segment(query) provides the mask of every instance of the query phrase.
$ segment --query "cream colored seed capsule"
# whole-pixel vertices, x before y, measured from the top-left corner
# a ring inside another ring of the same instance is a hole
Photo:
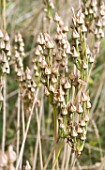
[[[14,150],[13,151],[13,146],[11,144],[8,148],[7,154],[8,158],[8,161],[10,164],[15,162],[16,160],[16,154]]]
[[[0,152],[0,167],[2,168],[6,166],[7,166],[8,158],[6,154],[1,151]]]
[[[80,103],[77,107],[77,111],[79,114],[83,113],[83,108],[81,104]]]
[[[31,170],[31,167],[28,161],[26,161],[26,165],[24,169],[25,170]]]

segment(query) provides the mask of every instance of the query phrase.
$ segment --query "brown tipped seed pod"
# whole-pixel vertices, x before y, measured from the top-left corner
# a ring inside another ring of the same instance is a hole
[[[0,168],[4,168],[3,167],[7,166],[8,158],[6,154],[1,151],[0,152]]]
[[[8,33],[6,33],[5,32],[4,41],[8,42],[9,41],[9,37]]]
[[[45,95],[48,96],[50,95],[50,93],[47,87],[45,85]]]
[[[27,66],[26,70],[25,74],[26,72],[26,78],[27,80],[31,80],[31,71]]]
[[[8,148],[8,150],[6,154],[7,154],[9,164],[14,163],[16,160],[16,154],[14,150],[13,151],[13,146],[11,144]]]

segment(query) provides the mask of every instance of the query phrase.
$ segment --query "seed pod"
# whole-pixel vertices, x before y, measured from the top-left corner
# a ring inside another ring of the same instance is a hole
[[[82,134],[80,138],[80,139],[84,141],[85,139],[86,141],[86,135]]]
[[[8,42],[9,40],[9,36],[7,32],[4,37],[4,41]]]
[[[91,108],[91,104],[90,101],[87,101],[86,104],[86,108],[89,109]]]
[[[8,160],[9,164],[14,163],[16,160],[16,154],[13,149],[13,146],[11,144],[8,148],[7,154],[8,158]]]
[[[68,114],[67,109],[68,108],[63,108],[62,111],[62,115],[64,115],[64,116]]]
[[[51,74],[51,70],[50,67],[47,66],[45,69],[45,73],[46,75],[50,75]]]
[[[42,33],[41,32],[37,39],[37,43],[41,45],[44,45],[45,43],[44,37]]]
[[[48,96],[50,95],[50,92],[49,92],[47,87],[45,85],[45,95]]]
[[[54,74],[53,76],[52,74],[51,81],[54,85],[57,81],[57,79]]]
[[[79,126],[78,125],[77,132],[78,134],[82,134],[83,133],[83,129]]]
[[[0,167],[2,168],[6,166],[7,166],[8,158],[6,154],[1,151],[0,152]]]
[[[83,23],[81,30],[84,34],[85,33],[87,32],[87,28]]]
[[[78,31],[77,33],[76,29],[73,29],[73,33],[72,36],[74,39],[78,39],[80,37]]]
[[[60,21],[60,17],[59,17],[58,13],[55,13],[55,17],[54,18],[55,22],[59,22]]]
[[[68,107],[68,110],[73,113],[74,112],[76,112],[76,106],[74,104],[70,103]]]
[[[26,164],[24,170],[31,170],[31,167],[28,161],[26,161]]]
[[[86,122],[83,120],[81,120],[80,125],[81,127],[85,127],[86,126]]]
[[[50,39],[48,42],[47,40],[46,47],[49,49],[53,49],[54,48],[54,44]]]
[[[74,127],[71,134],[72,137],[77,137],[78,135],[76,130],[75,129]]]
[[[54,93],[55,89],[53,84],[50,84],[49,88],[49,92],[50,91]]]
[[[26,74],[26,78],[27,80],[31,80],[31,72],[29,68],[27,67],[25,72]]]
[[[73,50],[72,57],[76,58],[79,57],[79,53],[77,52],[75,47],[73,45]]]
[[[89,121],[89,117],[88,114],[85,114],[83,119],[86,123],[87,122]]]
[[[3,34],[0,28],[0,39],[4,38],[3,37]]]
[[[64,89],[69,89],[71,86],[68,80],[67,79],[64,85]]]
[[[82,95],[82,101],[85,102],[88,100],[88,95],[87,97],[86,93],[83,92]]]
[[[88,67],[87,63],[83,61],[82,62],[82,66],[85,71]]]
[[[80,114],[83,113],[83,108],[81,104],[78,104],[77,108],[77,112]]]

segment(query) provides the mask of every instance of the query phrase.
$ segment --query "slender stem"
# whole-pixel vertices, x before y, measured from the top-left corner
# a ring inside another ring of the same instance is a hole
[[[5,145],[6,131],[6,79],[4,79],[4,90],[3,88],[4,92],[3,90],[4,94],[3,105],[3,125],[2,138],[2,149],[3,153],[5,149]]]
[[[6,29],[6,0],[1,0],[1,6],[2,14],[2,18],[3,30],[5,33]]]
[[[16,170],[19,170],[19,166],[23,155],[25,144],[28,132],[30,125],[32,117],[34,110],[35,105],[37,98],[39,90],[40,89],[37,89],[35,97],[33,103],[32,107],[28,121],[26,129],[24,136],[24,137],[20,151],[18,159],[16,166]]]

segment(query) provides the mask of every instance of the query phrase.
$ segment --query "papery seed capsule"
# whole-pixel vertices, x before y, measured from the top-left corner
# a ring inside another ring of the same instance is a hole
[[[77,137],[78,135],[76,130],[75,129],[74,127],[71,134],[72,137]]]
[[[97,22],[96,21],[96,26],[99,27],[103,26],[102,25],[101,21],[100,20],[99,18]]]
[[[57,22],[61,21],[60,20],[60,18],[58,14],[58,13],[55,13],[54,21],[55,20]]]
[[[10,170],[16,170],[13,164],[9,164],[7,169]]]
[[[84,23],[84,14],[80,11],[78,11],[77,16],[77,23],[81,25],[82,24]]]
[[[0,28],[0,39],[3,38],[3,34]]]
[[[92,8],[89,8],[89,14],[93,14],[94,12]]]
[[[86,135],[82,134],[80,138],[80,139],[84,141],[85,139],[86,141]]]
[[[63,108],[62,111],[62,115],[67,115],[68,114],[67,109],[68,108]]]
[[[51,74],[51,70],[50,67],[46,67],[45,69],[45,73],[46,75],[50,75]]]
[[[13,146],[11,144],[8,148],[8,149],[7,153],[8,159],[9,164],[14,163],[16,160],[16,154],[14,150],[13,151]]]
[[[9,36],[7,32],[4,37],[4,41],[8,42],[9,40]]]
[[[76,106],[74,104],[70,103],[69,107],[68,105],[68,110],[73,113],[74,112],[76,112]]]
[[[37,39],[37,43],[41,45],[44,45],[45,43],[44,37],[42,33],[41,32]]]
[[[55,89],[54,85],[52,84],[50,84],[49,88],[49,92],[50,91],[54,93]]]
[[[61,94],[58,98],[59,103],[60,102],[64,102],[64,96],[62,95]]]
[[[77,108],[77,112],[80,114],[83,113],[83,108],[81,104],[78,104]]]
[[[26,70],[25,74],[26,72],[26,79],[31,80],[31,71],[27,66]]]
[[[57,78],[53,75],[52,74],[51,81],[54,85],[57,81]]]
[[[69,30],[68,26],[64,26],[62,31],[64,32],[62,33],[65,33],[69,31]]]
[[[94,57],[90,56],[89,59],[89,63],[94,63]]]
[[[86,108],[89,109],[91,108],[91,104],[90,101],[87,101],[86,104]]]
[[[88,122],[89,120],[89,116],[86,114],[85,114],[83,119],[84,119],[85,122]]]
[[[80,125],[81,127],[85,127],[86,126],[86,122],[83,120],[81,120]]]
[[[82,32],[86,33],[87,31],[87,27],[83,24],[81,29],[82,31]]]
[[[73,29],[73,31],[72,35],[74,39],[78,39],[80,37],[79,34],[76,30],[77,29]]]
[[[7,166],[8,160],[8,158],[6,154],[1,151],[0,152],[0,167],[2,168],[6,166]]]
[[[78,125],[77,132],[79,134],[83,133],[83,129],[79,126]]]
[[[84,91],[82,94],[82,101],[85,102],[88,100],[88,97]]]
[[[73,50],[72,57],[76,58],[79,57],[79,53],[77,52],[75,47],[73,45]]]
[[[5,44],[3,40],[1,40],[0,43],[0,48],[3,49],[5,48]]]
[[[48,42],[47,40],[46,47],[49,49],[53,49],[54,48],[54,44],[50,39]]]
[[[69,89],[71,86],[68,80],[67,79],[64,85],[64,89]]]
[[[82,66],[84,70],[88,68],[88,66],[86,62],[82,61]]]
[[[28,161],[26,161],[26,165],[24,169],[25,170],[31,170],[31,167]]]
[[[46,88],[46,85],[44,91],[45,89],[45,95],[48,96],[50,95],[50,91],[49,93],[47,86]]]

